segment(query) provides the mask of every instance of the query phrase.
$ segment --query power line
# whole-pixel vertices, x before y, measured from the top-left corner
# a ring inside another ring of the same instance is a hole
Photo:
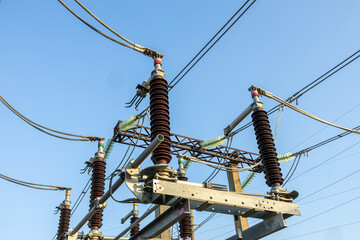
[[[360,194],[359,196],[355,196],[357,197],[351,199],[347,201],[330,208],[324,211],[314,215],[310,217],[296,223],[288,227],[289,228],[293,227],[297,225],[310,220],[317,217],[334,210],[345,205],[350,203],[354,201],[359,199],[360,198]]]
[[[357,50],[357,51],[344,60],[328,71],[298,91],[288,98],[285,101],[290,103],[296,100],[297,101],[301,96],[309,91],[342,69],[360,57],[360,50]],[[251,126],[252,126],[252,122],[248,122],[248,123],[237,129],[231,133],[231,135],[235,135]],[[269,110],[268,113],[269,115],[277,111],[277,109],[282,105],[280,104],[279,104]]]
[[[220,29],[210,40],[192,59],[176,76],[169,84],[170,85],[174,82],[175,82],[171,88],[170,90],[178,84],[187,74],[207,53],[232,27],[247,11],[255,2],[256,0],[252,1],[250,5],[242,12],[226,30],[221,34],[219,38],[217,38],[214,42],[198,59],[178,80],[176,80],[186,69],[208,46],[223,30],[234,18],[248,3],[251,0],[247,0],[236,12]]]
[[[301,203],[302,206],[306,204],[312,203],[318,201],[329,198],[335,196],[339,195],[352,191],[359,189],[360,189],[360,187],[355,187],[357,188],[353,188],[339,192],[329,195],[316,199],[303,203]]]
[[[40,190],[48,190],[53,191],[62,190],[66,190],[70,188],[57,186],[42,184],[40,184],[28,182],[23,181],[8,177],[8,176],[1,174],[0,173],[0,178],[7,181],[12,182],[12,183],[27,187]]]
[[[341,225],[336,226],[329,228],[324,229],[311,232],[299,235],[286,238],[280,240],[284,240],[291,239],[301,237],[314,234],[326,231],[333,230],[333,229],[345,227],[353,225],[360,223],[360,221],[357,221],[353,222]]]
[[[13,107],[0,95],[0,101],[11,111],[17,116],[31,126],[38,130],[51,136],[66,140],[79,141],[95,141],[100,139],[102,139],[98,137],[79,135],[66,133],[49,128],[39,124],[27,118],[23,115],[20,113]],[[69,138],[54,134],[55,133],[68,136],[77,137],[80,139],[74,138]]]
[[[309,194],[306,196],[298,200],[297,203],[303,201],[303,200],[309,198],[307,197],[313,196],[313,195],[318,193],[336,184],[354,175],[360,172],[360,169],[356,171],[349,174],[345,176],[340,179],[336,180],[336,181],[329,184],[317,190],[310,194]]]
[[[130,44],[126,44],[115,39],[102,32],[87,22],[77,14],[68,6],[61,0],[58,0],[66,9],[82,22],[90,28],[99,34],[108,39],[116,43],[121,45],[139,52],[147,56],[154,57],[156,56],[163,57],[163,54],[148,48],[146,48],[142,46],[132,42],[122,36],[116,32],[108,26],[98,18],[82,4],[79,1],[75,0],[81,7],[100,23],[109,30],[117,36],[123,40],[129,43]]]
[[[358,141],[358,142],[350,146],[336,154],[326,160],[325,160],[313,167],[306,170],[302,172],[298,175],[297,175],[289,181],[292,181],[296,179],[313,170],[317,168],[327,162],[341,154],[357,145],[360,143],[360,141]]]

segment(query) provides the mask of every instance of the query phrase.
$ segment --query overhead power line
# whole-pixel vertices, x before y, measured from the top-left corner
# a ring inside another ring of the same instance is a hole
[[[353,222],[341,225],[330,227],[332,228],[328,228],[320,230],[314,231],[308,233],[300,234],[302,235],[293,236],[286,238],[280,240],[285,240],[290,239],[302,237],[318,233],[328,231],[330,231],[334,229],[341,228],[353,225],[358,224],[360,223],[360,221],[356,221],[354,222]]]
[[[300,97],[329,78],[330,77],[350,64],[356,60],[360,57],[360,50],[357,50],[357,51],[338,64],[322,75],[298,91],[296,92],[288,98],[286,100],[286,102],[292,103],[290,102],[296,101],[297,102]],[[252,126],[252,122],[248,122],[248,123],[237,129],[233,131],[230,135],[235,135],[251,126]],[[282,104],[279,104],[268,110],[268,115],[272,114],[278,110],[281,105]]]
[[[251,0],[247,0],[235,13],[220,29],[210,40],[192,59],[176,76],[169,84],[169,85],[173,84],[170,90],[178,84],[187,74],[208,52],[233,26],[248,10],[256,1],[257,0],[253,0],[247,7],[247,5],[250,1]],[[246,6],[246,8],[230,25],[230,23]],[[216,39],[216,37],[223,31],[223,33]],[[227,26],[227,28],[224,32],[223,30],[226,28]],[[187,71],[183,74],[182,74],[185,70]],[[210,45],[209,49],[207,47]],[[205,51],[206,47],[208,49]],[[200,57],[198,56],[202,53]],[[194,60],[197,59],[196,61]]]
[[[0,173],[0,178],[4,180],[8,181],[12,183],[27,187],[40,190],[51,190],[49,191],[66,190],[71,188],[57,186],[42,184],[40,184],[28,182],[23,181],[8,177],[8,176],[1,174]]]
[[[128,44],[119,41],[113,38],[99,30],[90,24],[81,17],[76,13],[68,6],[61,0],[58,0],[66,9],[82,22],[87,26],[99,34],[108,39],[116,43],[139,52],[147,56],[153,57],[163,57],[163,54],[151,49],[142,46],[132,42],[121,35],[107,25],[97,17],[79,1],[75,0],[83,9],[101,24],[118,37],[124,41],[128,43]]]
[[[0,95],[0,101],[11,111],[17,116],[31,126],[40,131],[51,136],[62,139],[66,140],[79,141],[95,141],[101,139],[100,137],[88,136],[72,134],[67,133],[59,131],[46,127],[35,122],[27,118],[23,115],[20,113],[13,107]],[[72,138],[61,136],[62,135],[69,136],[74,137],[78,137],[76,138]],[[61,135],[57,135],[57,134],[61,134]]]
[[[256,1],[257,0],[252,0],[250,4],[248,6],[249,1],[251,0],[247,0],[223,26],[218,31],[205,45],[190,61],[170,82],[169,85],[169,92],[180,82],[197,63],[204,57],[221,38],[231,29],[234,25],[249,9]],[[139,100],[140,101],[136,104],[137,106],[142,102],[143,98]],[[144,110],[146,110],[150,107],[148,107]],[[242,10],[245,8],[244,12]],[[233,19],[237,16],[235,20]]]

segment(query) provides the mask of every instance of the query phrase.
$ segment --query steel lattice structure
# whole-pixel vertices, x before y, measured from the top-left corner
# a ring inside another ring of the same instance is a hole
[[[203,149],[201,146],[202,140],[196,139],[172,133],[170,133],[171,143],[171,154],[175,155],[182,154],[187,154],[207,162],[217,164],[226,165],[230,162],[239,164],[239,166],[244,167],[251,166],[257,163],[260,159],[258,154],[245,151],[233,148],[228,148],[224,146],[219,146],[213,149]],[[121,131],[118,127],[121,122],[120,120],[114,129],[113,141],[127,145],[131,145],[142,148],[146,148],[151,142],[150,131],[150,127],[143,127],[141,134],[134,128],[125,131]],[[260,166],[253,169],[252,171],[261,172],[261,166]],[[218,161],[214,161],[215,158]]]

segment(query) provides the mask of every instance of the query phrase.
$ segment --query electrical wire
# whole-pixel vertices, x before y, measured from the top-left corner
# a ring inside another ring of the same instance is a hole
[[[4,180],[8,181],[12,183],[27,187],[40,190],[47,190],[51,191],[66,190],[71,188],[56,186],[52,185],[40,184],[28,182],[23,181],[8,177],[8,176],[1,174],[0,173],[0,178]]]
[[[284,182],[282,186],[285,186],[292,177],[296,170],[300,161],[301,155],[298,155],[294,160],[292,165],[289,171],[284,179]],[[292,168],[294,167],[294,169]],[[291,175],[290,173],[291,171]],[[292,170],[293,169],[293,172]]]
[[[298,108],[282,99],[267,91],[263,89],[257,87],[259,94],[267,97],[279,102],[280,103],[302,114],[308,117],[325,124],[344,130],[348,131],[353,133],[360,134],[360,131],[355,130],[340,126],[329,122],[319,118],[299,108]]]
[[[78,207],[81,203],[89,189],[90,189],[91,186],[90,181],[91,183],[91,179],[90,177],[88,181],[79,195],[77,199],[73,205],[73,206],[70,217],[75,213]]]
[[[358,169],[358,170],[347,175],[327,185],[309,194],[302,198],[295,202],[298,203],[324,190],[344,180],[360,172],[360,169]]]
[[[247,0],[235,13],[220,29],[207,43],[191,60],[175,77],[169,84],[170,86],[173,82],[177,81],[176,80],[190,65],[209,45],[224,29],[238,14],[246,5],[250,0]],[[172,88],[186,75],[206,53],[215,45],[217,41],[221,39],[224,34],[236,23],[247,10],[247,8],[243,14],[238,17],[230,27],[218,38],[214,44],[210,46],[210,47],[190,69],[180,78]]]
[[[211,46],[207,49],[183,75],[174,83],[169,91],[171,91],[187,74],[208,52],[232,27],[248,10],[256,1],[257,0],[253,0],[250,4],[234,21],[220,36]],[[205,46],[196,56],[198,56],[205,48],[219,33],[219,31]],[[250,0],[247,0],[241,7],[235,15],[243,9],[249,1]],[[219,30],[221,31],[231,20],[234,16]],[[175,79],[171,81],[169,85],[175,81]],[[190,61],[192,62],[194,59],[194,58]],[[189,65],[188,63],[187,67]],[[181,70],[184,71],[184,70],[185,69]]]
[[[344,194],[345,193],[360,189],[360,187],[355,187],[357,188],[353,188],[339,192],[329,195],[316,199],[308,201],[309,202],[301,203],[301,206],[311,203],[325,199],[335,196]]]
[[[360,141],[358,141],[358,142],[350,146],[336,154],[329,158],[321,162],[315,166],[308,169],[302,172],[294,177],[290,180],[288,181],[292,181],[302,176],[319,167],[325,163],[331,160],[339,155],[352,148],[359,144],[360,144]]]
[[[58,0],[66,9],[82,22],[87,26],[99,34],[108,39],[116,43],[139,52],[147,56],[153,57],[163,57],[163,54],[151,49],[142,46],[132,42],[119,34],[114,30],[107,25],[97,17],[79,1],[75,0],[83,9],[101,24],[118,37],[130,44],[126,44],[117,40],[102,32],[87,22],[77,14],[68,6],[61,0]]]
[[[46,127],[35,122],[27,118],[23,115],[20,113],[13,107],[0,95],[0,101],[11,111],[17,116],[31,126],[38,130],[51,136],[66,140],[79,141],[93,141],[102,139],[102,138],[90,136],[71,134],[59,131]],[[60,136],[53,133],[59,133],[57,134],[81,138],[79,139],[71,138]],[[45,129],[49,131],[47,131],[43,130]]]
[[[293,236],[286,238],[280,240],[285,240],[290,239],[302,237],[318,233],[328,231],[335,229],[349,226],[353,225],[358,224],[360,223],[360,221],[357,221],[353,222],[341,225],[336,226],[329,228],[324,229],[311,232],[302,234],[301,235]]]
[[[356,52],[352,54],[344,60],[316,79],[298,91],[288,98],[285,101],[290,103],[296,100],[297,101],[303,95],[330,77],[347,66],[351,63],[358,59],[360,56],[360,50],[357,50]],[[252,122],[248,122],[248,123],[233,131],[230,135],[235,135],[251,126],[252,126]],[[277,111],[277,110],[281,104],[279,104],[268,110],[268,115],[270,115]]]

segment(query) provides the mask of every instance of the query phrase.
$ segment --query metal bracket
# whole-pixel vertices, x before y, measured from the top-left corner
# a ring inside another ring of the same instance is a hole
[[[130,240],[141,239],[145,239],[154,238],[163,232],[175,223],[177,222],[186,216],[190,214],[190,204],[189,200],[184,199],[180,199],[173,204],[172,204],[168,210],[167,210],[154,220],[146,226],[141,229],[136,235],[130,238]]]
[[[139,179],[142,175],[139,172],[141,165],[140,165],[136,168],[132,168],[132,165],[134,161],[133,158],[125,168],[125,182],[130,191],[138,198],[140,202],[145,203],[149,203],[149,202],[151,198],[151,191],[150,193],[146,192],[143,186],[139,181]]]

